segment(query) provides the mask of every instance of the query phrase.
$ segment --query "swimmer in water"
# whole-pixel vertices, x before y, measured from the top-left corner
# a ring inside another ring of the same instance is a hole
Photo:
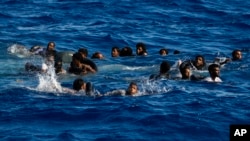
[[[205,78],[202,76],[192,74],[192,72],[191,68],[189,64],[185,64],[185,62],[183,62],[180,67],[179,69],[182,77],[180,78],[183,80],[201,80]]]
[[[88,56],[88,50],[85,48],[79,48],[78,52],[82,55],[83,58],[87,58]]]
[[[95,69],[90,66],[90,64],[84,63],[83,64],[84,59],[86,63],[88,59],[87,58],[83,59],[81,54],[78,52],[76,53],[72,56],[72,61],[68,70],[70,72],[68,73],[73,73],[77,75],[83,75],[89,73],[95,73],[96,71]]]
[[[162,61],[161,65],[160,66],[160,71],[158,75],[154,75],[154,74],[150,76],[151,77],[148,79],[153,80],[164,78],[168,78],[167,79],[170,77],[169,72],[171,66],[170,65],[167,61]]]
[[[119,57],[120,51],[119,47],[112,47],[111,54],[112,57]]]
[[[119,95],[126,96],[124,95],[134,96],[138,94],[138,87],[136,83],[135,82],[131,82],[126,90],[120,89],[122,90],[116,90],[109,92],[103,95],[109,96],[112,95]]]
[[[82,91],[82,90],[86,92],[86,95],[92,95],[93,93],[93,87],[91,83],[89,82],[83,82],[85,81],[81,78],[78,78],[74,80],[73,85],[73,89],[77,92]]]
[[[232,54],[232,58],[226,58],[225,61],[221,62],[220,63],[220,58],[215,58],[215,61],[213,62],[219,62],[219,65],[223,65],[229,62],[233,61],[237,61],[242,60],[242,54],[241,50],[235,49],[237,50],[233,50],[231,56]]]
[[[122,48],[120,52],[120,56],[122,57],[129,56],[134,56],[133,53],[133,52],[132,48],[127,46],[127,47]]]
[[[207,77],[203,80],[205,81],[210,82],[222,82],[222,80],[220,78],[220,66],[217,64],[213,64],[209,65],[208,69],[210,76],[211,77]]]
[[[146,45],[143,43],[137,43],[136,46],[136,54],[139,56],[146,56],[147,54]]]
[[[92,56],[91,58],[94,59],[104,59],[104,58],[103,54],[99,52],[95,52]]]
[[[168,50],[164,48],[160,49],[159,53],[161,56],[165,56],[168,55]]]

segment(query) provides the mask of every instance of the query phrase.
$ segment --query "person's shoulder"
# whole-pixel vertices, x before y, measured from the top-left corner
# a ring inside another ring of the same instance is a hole
[[[222,80],[218,77],[216,77],[214,82],[222,82]]]
[[[212,78],[211,77],[207,77],[203,79],[203,81],[210,82],[212,82]]]

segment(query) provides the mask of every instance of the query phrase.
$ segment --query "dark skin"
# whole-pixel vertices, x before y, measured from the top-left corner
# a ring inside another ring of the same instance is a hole
[[[210,72],[209,70],[209,72],[212,79],[213,80],[215,80],[215,78],[220,76],[220,68],[218,67],[213,68]]]

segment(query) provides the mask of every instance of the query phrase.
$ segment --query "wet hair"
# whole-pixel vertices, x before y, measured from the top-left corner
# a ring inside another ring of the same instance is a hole
[[[196,63],[195,64],[194,62],[195,67],[199,70],[203,68],[206,64],[205,59],[202,55],[196,55],[195,60],[195,63],[196,61],[197,60],[199,59],[197,58],[202,58],[203,65],[201,66],[196,66]]]
[[[211,64],[210,66],[209,64],[208,71],[210,72],[215,68],[219,68],[221,67],[217,64]]]
[[[120,56],[123,56],[121,57],[126,56],[132,56],[133,53],[132,48],[127,46],[127,47],[122,48],[120,52]]]
[[[160,73],[167,73],[170,69],[170,65],[167,61],[163,61],[160,66]]]
[[[79,78],[77,79],[75,79],[73,83],[73,89],[77,91],[81,90],[81,88],[84,83],[83,79]]]
[[[241,52],[241,50],[237,49],[235,50],[233,50],[232,53],[232,59],[234,60],[238,60],[235,56],[237,52]]]
[[[173,54],[180,54],[180,51],[178,50],[174,50]]]
[[[56,45],[55,42],[51,41],[49,43],[48,41],[47,47],[47,51],[48,49],[50,44],[53,43],[55,48]]]
[[[91,58],[94,59],[102,59],[98,56],[102,54],[99,52],[95,52],[92,56]]]
[[[137,83],[135,82],[130,82],[129,87],[131,87],[133,85],[137,86]]]
[[[146,46],[144,43],[141,42],[136,44],[136,49],[137,49],[141,47],[142,48],[142,52],[138,53],[137,52],[136,50],[137,55],[144,55],[144,53],[147,53]]]
[[[83,59],[82,55],[78,52],[76,53],[74,53],[72,57],[72,61],[74,59],[81,61]]]
[[[88,54],[88,50],[85,48],[80,48],[79,47],[78,52],[84,54],[87,58]]]
[[[166,54],[168,54],[168,50],[164,48],[162,49],[160,49],[159,54],[162,55],[165,50]]]
[[[112,49],[112,51],[116,49],[119,53],[120,51],[119,47],[115,46],[113,47],[112,47],[111,51]]]

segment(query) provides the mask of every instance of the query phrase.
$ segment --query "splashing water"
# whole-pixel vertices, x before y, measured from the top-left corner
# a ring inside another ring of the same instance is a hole
[[[37,87],[38,92],[39,91],[48,92],[61,92],[59,93],[63,92],[62,86],[60,84],[57,80],[57,74],[56,76],[55,71],[53,65],[48,65],[48,70],[44,73],[39,73],[38,75],[39,83]]]
[[[30,56],[30,52],[29,51],[25,46],[17,44],[14,44],[10,46],[7,48],[8,53],[11,54],[12,54],[18,57],[22,58]]]

